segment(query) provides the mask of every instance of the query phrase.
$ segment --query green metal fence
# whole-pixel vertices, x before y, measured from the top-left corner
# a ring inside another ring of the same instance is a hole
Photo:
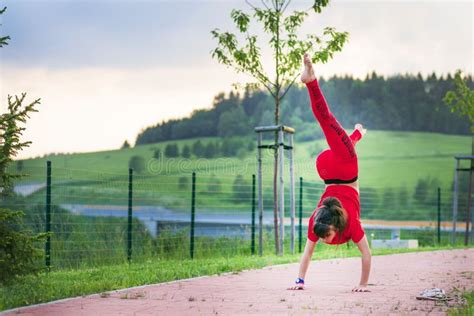
[[[16,183],[17,195],[2,202],[6,208],[25,211],[24,228],[34,232],[52,232],[45,245],[45,265],[51,269],[132,262],[161,258],[199,258],[217,256],[255,255],[256,224],[255,219],[256,196],[255,175],[223,175],[203,173],[150,175],[137,173],[130,169],[122,174],[55,167],[50,161],[44,166],[23,170],[29,175]],[[369,240],[391,238],[393,231],[398,231],[403,239],[417,238],[422,245],[449,244],[451,235],[451,210],[452,192],[438,188],[430,188],[425,191],[410,191],[404,187],[385,189],[367,188],[361,187],[362,221]],[[302,252],[306,238],[308,219],[313,212],[324,190],[323,183],[306,181],[300,176],[296,199],[297,211],[297,251]],[[273,211],[272,182],[263,184],[264,198],[264,252],[273,254]],[[290,216],[289,199],[285,199],[285,218]],[[459,224],[458,240],[462,242],[463,226]],[[285,236],[285,252],[289,252],[289,236]],[[461,212],[458,217],[460,221],[464,219]]]

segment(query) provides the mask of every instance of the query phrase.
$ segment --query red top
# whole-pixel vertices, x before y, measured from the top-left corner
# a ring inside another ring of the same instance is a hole
[[[352,187],[345,185],[329,185],[326,189],[320,200],[316,209],[311,216],[309,220],[308,231],[308,239],[316,243],[320,238],[313,233],[314,218],[318,210],[322,205],[322,201],[327,197],[335,197],[339,199],[348,216],[347,226],[343,232],[341,237],[338,231],[330,244],[342,244],[351,240],[355,243],[357,243],[364,237],[365,233],[360,221],[360,205],[358,192]]]

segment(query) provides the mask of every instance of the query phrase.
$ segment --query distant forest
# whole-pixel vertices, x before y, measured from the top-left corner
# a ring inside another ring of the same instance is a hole
[[[359,122],[370,129],[381,130],[439,132],[440,133],[470,135],[470,123],[468,119],[451,112],[442,100],[447,91],[454,88],[452,75],[438,77],[435,73],[425,78],[420,75],[399,75],[386,78],[373,73],[362,80],[347,76],[342,77],[334,76],[327,80],[319,79],[319,83],[331,110],[345,128],[350,129]],[[211,109],[195,110],[189,118],[169,120],[147,128],[140,132],[136,140],[136,145],[147,144],[170,140],[200,137],[223,136],[247,136],[253,133],[254,126],[273,125],[274,119],[274,105],[272,97],[263,91],[246,90],[242,95],[231,91],[229,94],[221,93],[215,97]],[[281,106],[281,122],[286,125],[295,127],[297,140],[302,141],[316,139],[322,136],[319,128],[315,128],[315,120],[312,113],[306,88],[295,86],[288,92]],[[469,87],[473,87],[472,75],[468,75],[467,80]]]

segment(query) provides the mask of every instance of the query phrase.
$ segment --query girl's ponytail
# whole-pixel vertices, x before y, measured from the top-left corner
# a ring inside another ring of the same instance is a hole
[[[347,224],[347,216],[344,209],[342,207],[335,205],[330,206],[330,210],[332,217],[332,224],[341,235]]]

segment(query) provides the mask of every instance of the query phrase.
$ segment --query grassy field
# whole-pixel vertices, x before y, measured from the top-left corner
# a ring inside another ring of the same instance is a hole
[[[223,213],[239,211],[249,212],[249,187],[251,175],[256,172],[256,161],[255,152],[249,152],[244,156],[232,158],[202,159],[167,159],[161,162],[152,158],[157,147],[164,151],[166,142],[129,149],[69,155],[58,155],[24,161],[24,173],[30,173],[29,177],[22,179],[24,183],[45,181],[46,161],[51,159],[53,166],[53,204],[69,203],[74,204],[127,205],[128,176],[127,171],[129,158],[134,155],[143,156],[148,162],[148,172],[134,176],[134,205],[158,205],[175,209],[189,210],[190,203],[191,171],[197,171],[197,209]],[[119,234],[121,242],[110,244],[107,235],[103,242],[108,249],[116,248],[119,259],[110,261],[115,265],[105,265],[103,254],[92,251],[83,258],[71,252],[74,256],[67,260],[85,265],[72,270],[56,269],[48,274],[23,277],[12,286],[0,288],[0,310],[63,298],[158,282],[261,267],[269,265],[298,261],[299,255],[276,257],[268,253],[263,258],[250,256],[248,244],[233,250],[230,240],[197,241],[197,260],[175,259],[188,256],[188,236],[161,236],[160,240],[147,239],[159,254],[148,254],[131,265],[116,263],[126,260],[123,227]],[[407,191],[410,209],[403,209],[403,205],[393,205],[394,214],[398,217],[419,206],[412,198],[414,188],[420,178],[437,178],[444,191],[449,192],[453,175],[454,155],[470,153],[471,137],[423,133],[410,133],[371,131],[358,145],[361,186],[374,189],[361,197],[363,206],[371,205],[375,207],[383,203],[386,210],[385,194],[392,189],[394,200],[401,200],[398,189],[403,188]],[[297,144],[295,162],[295,177],[303,176],[305,180],[304,203],[304,217],[309,215],[315,200],[319,199],[323,186],[314,169],[314,159],[318,152],[326,147],[325,140]],[[68,252],[78,248],[82,251],[89,246],[97,246],[98,239],[91,242],[85,239],[85,228],[79,218],[68,217],[58,221],[57,214],[52,220],[66,233],[72,232],[72,223],[77,221],[74,234],[79,236],[81,243],[71,237],[65,240]],[[268,152],[265,156],[264,173],[265,206],[271,205],[272,156]],[[324,249],[317,252],[317,259],[346,256],[357,256],[357,250],[353,246]],[[24,200],[27,205],[39,204],[37,213],[29,216],[42,216],[46,190],[42,189]],[[422,246],[435,243],[435,232],[414,232],[414,236],[404,234],[403,238],[418,238]],[[242,195],[237,192],[233,182],[238,174],[243,175],[246,183],[241,185]],[[168,253],[170,241],[183,245],[175,255]],[[58,243],[52,246],[59,259],[65,260]],[[221,249],[222,257],[211,258],[212,249]],[[185,144],[191,145],[195,140],[176,141],[182,149]],[[423,247],[422,250],[445,249],[449,247]],[[111,219],[105,218],[100,222],[106,225],[112,223]],[[444,242],[449,242],[449,233],[443,233]],[[115,223],[123,220],[112,220],[118,228],[125,225]],[[378,250],[374,255],[392,252]],[[270,238],[266,249],[272,251]],[[204,143],[215,139],[203,139]],[[436,209],[430,203],[427,208]],[[102,230],[97,230],[98,235],[103,234]],[[423,210],[428,206],[424,205],[419,207]]]
[[[18,183],[45,182],[46,160],[52,160],[53,204],[127,205],[128,191],[128,160],[134,155],[143,156],[147,162],[147,170],[141,174],[134,174],[134,205],[157,205],[176,210],[189,210],[192,171],[197,171],[197,209],[209,212],[226,213],[249,209],[251,175],[257,173],[255,151],[242,151],[239,157],[207,159],[192,157],[188,159],[177,158],[153,159],[154,150],[159,149],[163,152],[167,143],[177,143],[181,149],[185,145],[192,145],[196,139],[178,141],[139,146],[129,149],[68,155],[57,155],[24,161],[23,173],[30,174]],[[384,214],[392,214],[395,219],[401,214],[408,214],[407,219],[426,219],[425,213],[436,208],[436,190],[439,185],[443,191],[443,202],[449,207],[454,163],[453,155],[470,153],[471,137],[426,133],[370,131],[358,145],[360,171],[361,197],[364,210],[362,216],[368,218],[385,218]],[[295,176],[304,178],[305,187],[303,200],[305,216],[311,212],[323,189],[323,185],[315,170],[315,157],[326,145],[325,140],[297,143],[295,149]],[[272,207],[272,187],[273,157],[270,152],[264,152],[264,207]],[[435,179],[426,196],[420,199],[414,198],[414,191],[419,179]],[[28,197],[29,204],[44,203],[45,190],[43,189]],[[242,184],[235,185],[237,175],[243,176]],[[204,142],[225,140],[215,138],[200,139]],[[284,202],[289,203],[288,185]]]
[[[370,131],[357,146],[360,163],[360,174],[361,184],[371,187],[398,187],[406,185],[409,189],[415,186],[418,179],[426,177],[437,177],[445,188],[449,187],[452,181],[454,162],[453,156],[459,154],[469,154],[471,147],[471,138],[467,136],[458,136],[430,133],[400,132]],[[181,149],[185,145],[191,145],[197,140],[181,140],[148,145],[144,145],[128,149],[66,155],[58,155],[28,160],[24,161],[25,170],[32,173],[31,177],[21,181],[44,180],[44,173],[34,171],[44,170],[47,160],[51,160],[53,165],[55,178],[65,180],[75,177],[87,177],[87,172],[102,173],[104,178],[113,178],[112,174],[126,176],[129,158],[134,155],[140,155],[148,161],[149,171],[144,176],[158,176],[188,174],[194,170],[210,175],[214,174],[218,177],[233,176],[240,174],[248,176],[256,172],[256,163],[255,152],[250,152],[247,156],[231,158],[202,159],[192,158],[178,164],[178,159],[167,159],[162,164],[153,158],[154,149],[160,148],[163,152],[167,143],[177,143]],[[297,143],[295,157],[296,177],[303,176],[307,181],[320,182],[314,168],[314,159],[318,152],[327,147],[324,139],[313,142]],[[266,154],[264,161],[267,171],[271,171],[272,159],[271,154]],[[205,138],[202,142],[222,140],[217,138]],[[268,182],[271,178],[271,173],[266,171],[265,178]]]
[[[163,260],[155,259],[140,263],[103,266],[99,267],[57,271],[39,274],[38,276],[26,276],[19,279],[13,285],[0,288],[0,310],[51,301],[64,298],[103,292],[124,288],[148,284],[152,284],[206,275],[213,275],[228,272],[235,272],[250,269],[256,269],[271,265],[298,262],[301,255],[288,255],[282,256],[266,255],[262,257],[254,256],[237,256],[229,258],[223,257],[194,260],[186,259]],[[318,245],[318,249],[312,257],[317,260],[336,258],[356,257],[360,255],[356,247],[333,247],[325,245]],[[372,251],[373,255],[380,255],[418,251],[430,251],[444,249],[454,249],[450,247],[427,247],[418,249],[400,249],[396,250],[382,249],[376,249]]]

